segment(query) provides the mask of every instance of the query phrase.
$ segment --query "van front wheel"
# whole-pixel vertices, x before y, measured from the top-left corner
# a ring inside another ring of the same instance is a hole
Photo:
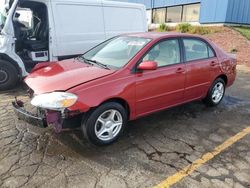
[[[0,90],[4,90],[11,89],[17,84],[19,78],[18,77],[18,72],[16,68],[10,63],[6,61],[2,60],[0,60]]]

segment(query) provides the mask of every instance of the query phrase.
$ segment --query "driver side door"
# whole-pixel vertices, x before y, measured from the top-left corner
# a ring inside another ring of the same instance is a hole
[[[158,65],[158,69],[154,70],[145,71],[136,73],[136,113],[138,117],[141,116],[176,105],[182,102],[184,95],[184,90],[186,71],[181,54],[180,42],[179,39],[167,39],[159,42],[146,53],[142,61],[155,61]]]

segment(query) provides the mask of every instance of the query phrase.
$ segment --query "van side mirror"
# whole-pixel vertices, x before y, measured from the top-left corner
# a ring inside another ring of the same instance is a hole
[[[138,70],[143,70],[141,71],[146,70],[156,70],[158,66],[157,63],[158,62],[152,61],[145,61],[141,63],[140,63],[138,67]]]

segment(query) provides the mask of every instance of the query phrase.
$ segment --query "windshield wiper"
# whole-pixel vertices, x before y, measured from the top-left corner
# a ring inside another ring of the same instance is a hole
[[[92,65],[94,64],[90,62],[85,58],[81,56],[80,56],[75,59],[79,60],[83,60],[85,64],[86,63],[90,65]]]
[[[84,62],[89,64],[94,65],[94,64],[106,69],[110,69],[108,65],[101,63],[95,60],[87,59],[82,56],[81,56],[78,58],[84,60]]]
[[[108,65],[101,63],[95,60],[91,60],[87,59],[85,60],[88,61],[102,67],[106,69],[110,69]]]

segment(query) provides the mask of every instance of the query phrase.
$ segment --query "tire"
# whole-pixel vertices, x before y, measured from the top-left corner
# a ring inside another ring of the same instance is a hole
[[[224,97],[226,85],[224,80],[221,78],[217,78],[213,83],[209,90],[207,95],[205,99],[204,98],[204,103],[208,106],[213,107],[219,105],[223,98]]]
[[[117,140],[124,130],[128,119],[127,111],[126,110],[121,104],[114,102],[108,102],[98,107],[90,112],[83,118],[82,123],[82,130],[85,138],[86,138],[93,144],[98,146],[111,144],[112,143]]]
[[[16,67],[9,62],[2,60],[0,60],[0,90],[6,90],[14,88],[14,87],[17,83],[19,80],[18,69],[17,71]]]

